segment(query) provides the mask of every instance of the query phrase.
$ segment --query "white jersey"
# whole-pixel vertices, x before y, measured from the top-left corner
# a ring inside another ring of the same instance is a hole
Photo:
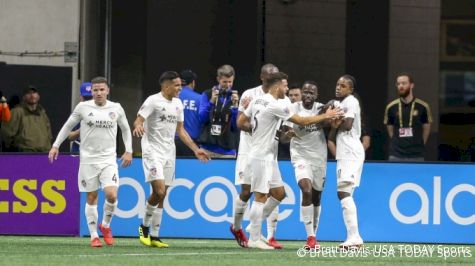
[[[293,114],[288,106],[282,101],[278,101],[271,94],[266,94],[253,100],[244,112],[245,115],[250,118],[252,126],[252,145],[249,154],[250,157],[271,161],[272,160],[276,160],[277,156],[277,149],[276,130],[282,120],[288,120]]]
[[[353,124],[351,130],[348,131],[338,130],[336,137],[336,160],[364,160],[365,154],[363,146],[360,140],[361,132],[361,112],[359,103],[357,99],[352,95],[348,95],[340,104],[340,108],[342,108],[345,113],[344,118],[353,118]]]
[[[153,155],[163,159],[171,160],[175,160],[176,156],[175,146],[175,142],[174,142],[177,123],[184,121],[183,105],[179,98],[173,98],[171,101],[162,96],[162,92],[149,96],[145,101],[137,114],[145,118],[144,127],[145,132],[141,142],[143,156]]]
[[[245,110],[243,103],[244,100],[252,101],[252,100],[265,94],[262,88],[262,85],[246,90],[242,95],[240,99],[238,111],[240,112],[244,112]],[[238,153],[238,157],[240,155],[246,155],[249,153],[251,146],[251,134],[242,130],[241,129],[240,137]]]
[[[288,121],[283,124],[293,128],[298,138],[294,137],[290,143],[290,153],[292,162],[304,159],[314,165],[319,166],[326,163],[327,159],[327,145],[325,135],[322,129],[317,124],[313,124],[305,126],[300,126]],[[319,109],[324,104],[318,103],[314,103],[312,109],[308,110],[304,108],[302,102],[296,102],[291,105],[292,112],[300,116],[305,117],[318,115]]]
[[[58,148],[61,144],[68,136],[69,132],[80,122],[80,135],[81,139],[80,154],[80,164],[95,164],[110,163],[115,164],[117,159],[116,148],[117,126],[121,127],[122,136],[126,151],[132,153],[132,138],[131,133],[124,110],[119,103],[108,101],[102,107],[95,104],[94,100],[89,100],[78,104],[60,131],[53,146]]]

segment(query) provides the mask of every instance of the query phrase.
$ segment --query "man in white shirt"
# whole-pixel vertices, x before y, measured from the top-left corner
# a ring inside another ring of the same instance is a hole
[[[126,150],[121,158],[123,167],[130,166],[132,159],[132,137],[125,113],[120,104],[106,100],[109,93],[109,87],[106,79],[102,77],[97,77],[92,80],[92,94],[93,100],[82,102],[78,104],[60,131],[50,151],[48,156],[51,163],[58,158],[60,144],[68,137],[71,130],[80,122],[81,145],[80,150],[80,164],[78,176],[78,184],[80,192],[87,192],[85,213],[91,238],[91,247],[103,247],[97,232],[98,211],[97,211],[98,191],[101,187],[104,191],[106,199],[103,208],[103,219],[99,227],[107,245],[113,245],[113,238],[110,226],[111,220],[117,205],[117,191],[119,184],[118,168],[116,160],[117,125],[121,128],[123,142]]]
[[[250,213],[251,226],[248,247],[252,248],[267,249],[275,249],[261,240],[260,235],[263,213],[266,212],[270,213],[281,201],[285,196],[285,192],[277,161],[277,147],[276,132],[281,120],[287,120],[299,125],[304,126],[320,122],[326,119],[330,119],[340,115],[340,110],[336,109],[328,109],[326,113],[321,115],[308,117],[301,117],[292,113],[288,106],[277,100],[285,97],[285,87],[282,80],[287,79],[287,75],[281,72],[271,74],[265,79],[264,86],[268,89],[268,93],[251,101],[250,105],[238,119],[238,127],[242,130],[252,132],[252,146],[249,152],[248,159],[248,166],[249,172],[243,174],[251,176],[251,190],[255,196]],[[268,193],[272,201],[266,203]],[[266,208],[264,211],[264,202]]]
[[[281,140],[285,141],[287,137],[292,137],[290,141],[290,147],[291,161],[294,168],[296,180],[302,192],[301,213],[307,236],[307,241],[306,246],[313,249],[320,246],[316,240],[316,236],[321,209],[321,197],[325,182],[327,158],[327,147],[325,135],[322,124],[313,124],[306,126],[299,126],[290,122],[284,122],[284,133]],[[316,102],[318,95],[318,88],[316,83],[312,81],[305,81],[302,87],[302,101],[298,102],[294,102],[291,106],[292,112],[303,117],[318,115],[321,109],[324,105],[320,103]]]
[[[238,244],[242,247],[247,247],[247,238],[243,231],[241,226],[244,214],[251,196],[251,180],[250,175],[245,175],[245,173],[249,171],[246,168],[248,155],[252,145],[250,133],[242,130],[240,134],[240,139],[235,171],[235,185],[241,185],[241,191],[239,196],[235,200],[233,208],[233,213],[234,223],[231,225],[230,230],[234,236]],[[253,99],[262,96],[268,92],[267,88],[260,85],[256,87],[246,90],[242,95],[239,104],[239,112],[238,117],[243,113]],[[269,63],[262,66],[261,71],[260,78],[263,83],[269,74],[279,72],[278,68],[274,65]],[[274,208],[276,210],[269,214],[267,224],[274,227],[278,216],[278,208]],[[271,239],[271,244],[277,241],[271,236]]]
[[[358,101],[352,94],[356,83],[354,78],[349,75],[344,75],[338,79],[336,86],[336,98],[341,101],[339,105],[345,111],[344,118],[332,121],[332,131],[336,131],[336,149],[337,171],[337,193],[342,207],[343,217],[347,231],[347,239],[339,246],[342,248],[359,247],[363,245],[363,241],[359,233],[356,206],[353,197],[353,193],[356,187],[358,187],[360,182],[365,156],[364,148],[360,140],[361,134],[361,109]],[[335,132],[331,132],[330,135],[335,134]]]
[[[172,184],[175,177],[175,172],[176,150],[174,141],[176,132],[183,143],[191,149],[199,160],[206,163],[210,158],[208,154],[197,146],[186,131],[183,125],[184,119],[183,106],[178,96],[181,90],[181,79],[177,72],[171,71],[166,71],[161,75],[159,80],[161,92],[148,97],[141,107],[134,123],[133,135],[137,137],[142,137],[141,143],[142,151],[142,158],[145,180],[152,186],[152,193],[148,198],[142,223],[139,227],[139,238],[141,243],[147,246],[162,248],[169,245],[160,240],[159,233],[163,212],[163,203],[166,195],[167,189]]]

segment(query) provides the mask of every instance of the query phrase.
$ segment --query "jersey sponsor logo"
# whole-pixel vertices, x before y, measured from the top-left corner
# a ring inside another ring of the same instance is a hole
[[[96,120],[94,124],[96,128],[112,128],[114,127],[114,123],[113,121],[103,120]]]
[[[302,126],[298,126],[299,131],[306,132],[306,133],[310,133],[318,131],[320,128],[316,125],[318,124],[310,124],[312,125]]]
[[[86,124],[90,127],[91,127],[95,124],[91,121],[90,121]]]
[[[177,123],[177,117],[176,115],[172,115],[168,114],[168,115],[163,114],[159,117],[160,121],[160,122],[173,123],[171,124]]]

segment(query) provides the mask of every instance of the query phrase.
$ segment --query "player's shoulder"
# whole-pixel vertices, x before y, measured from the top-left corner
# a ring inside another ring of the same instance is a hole
[[[173,97],[172,100],[172,104],[179,106],[183,106],[182,102],[179,98],[175,97]]]

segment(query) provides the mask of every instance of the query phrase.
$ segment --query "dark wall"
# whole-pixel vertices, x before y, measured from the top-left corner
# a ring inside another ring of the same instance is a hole
[[[197,1],[181,1],[163,0],[163,1],[147,1],[147,34],[144,87],[144,97],[158,91],[158,77],[163,71],[170,70],[180,71],[184,69],[191,69],[198,74],[198,91],[202,91],[211,87],[216,82],[216,69],[223,64],[231,64],[236,69],[236,79],[234,87],[242,91],[258,83],[259,70],[261,62],[258,38],[258,10],[256,1],[207,0]]]
[[[6,65],[0,65],[0,89],[5,97],[9,100],[15,95],[21,98],[23,90],[29,85],[34,85],[38,90],[40,97],[40,103],[45,109],[51,122],[52,131],[54,140],[63,124],[65,123],[71,112],[71,95],[72,73],[72,67],[57,67],[47,66],[25,65]],[[61,147],[61,151],[69,152],[69,141],[65,141]]]
[[[388,71],[387,67],[388,63],[389,9],[389,0],[381,0],[377,1],[365,0],[347,0],[346,57],[346,72],[354,76],[357,82],[357,93],[360,95],[365,118],[369,131],[372,132],[372,149],[368,155],[369,159],[385,159],[384,151],[386,134],[383,120],[387,96],[387,87],[386,89]]]

